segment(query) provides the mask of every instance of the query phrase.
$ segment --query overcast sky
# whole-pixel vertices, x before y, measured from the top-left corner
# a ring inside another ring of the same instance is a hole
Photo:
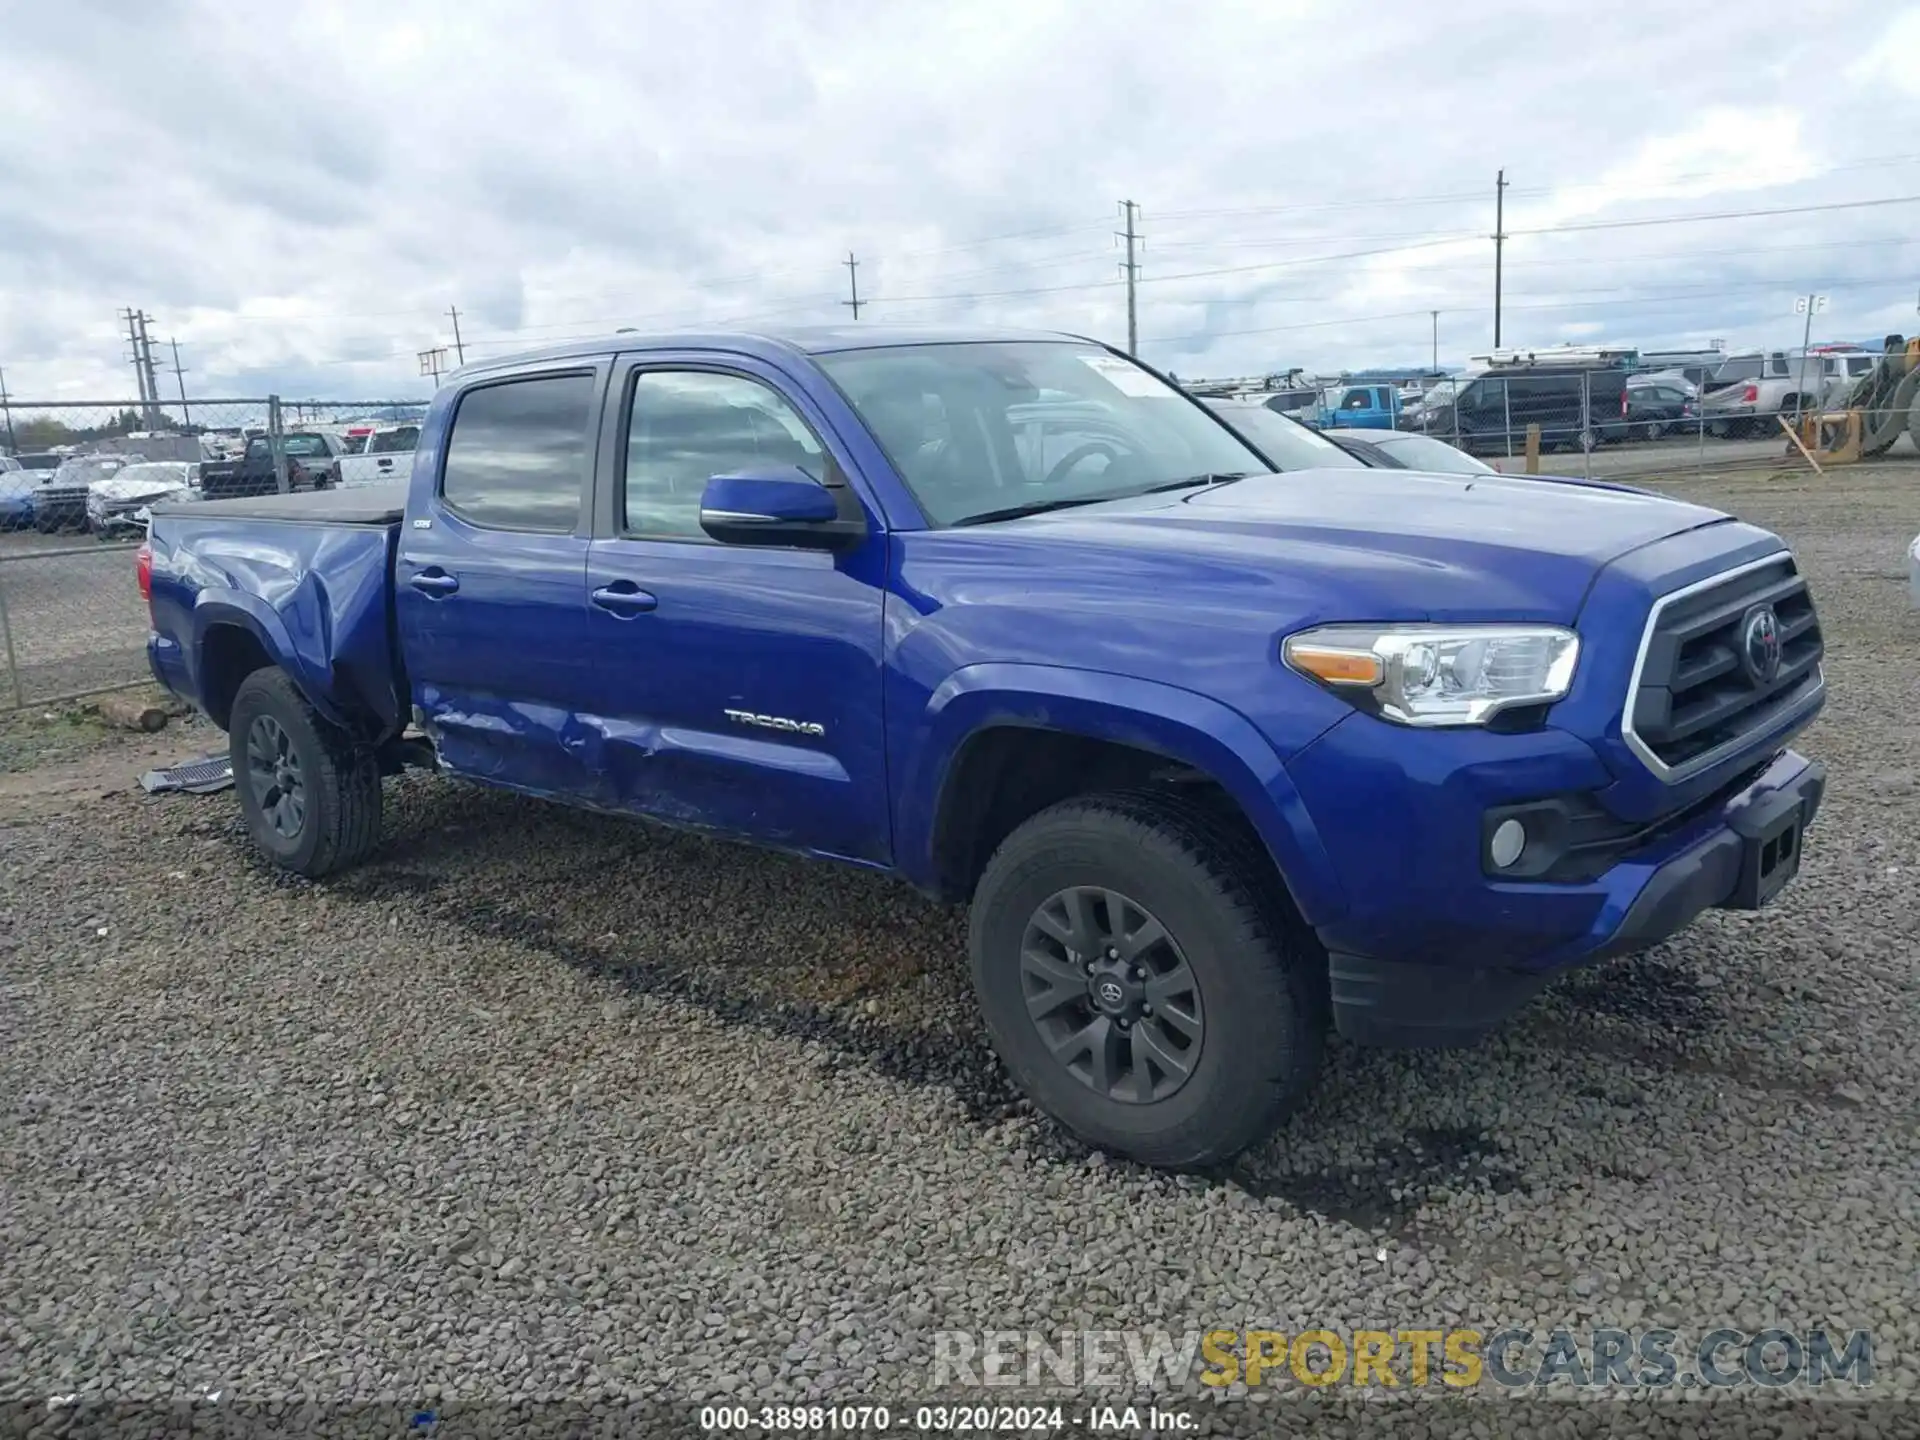
[[[282,3],[272,7],[179,0],[0,0],[0,365],[15,396],[107,398],[134,392],[116,311],[144,307],[159,338],[178,337],[192,392],[366,398],[425,394],[415,352],[453,339],[447,307],[458,305],[469,358],[620,327],[775,326],[846,319],[847,252],[860,257],[861,320],[1012,322],[1126,339],[1115,230],[1122,197],[1141,205],[1140,353],[1186,377],[1426,361],[1437,308],[1440,362],[1457,365],[1490,344],[1494,173],[1508,172],[1505,341],[1797,344],[1796,291],[1831,296],[1815,337],[1863,338],[1920,328],[1920,203],[1569,232],[1576,225],[1920,196],[1920,3],[1898,0],[1759,0],[1697,5],[1597,0],[1273,0],[1131,3],[1127,0],[730,0],[726,3]]]

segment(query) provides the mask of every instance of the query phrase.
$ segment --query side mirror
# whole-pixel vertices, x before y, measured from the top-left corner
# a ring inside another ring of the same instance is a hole
[[[867,533],[866,521],[859,515],[843,517],[840,496],[797,466],[774,466],[764,469],[711,477],[702,494],[700,526],[714,540],[737,545],[838,549],[857,541]]]

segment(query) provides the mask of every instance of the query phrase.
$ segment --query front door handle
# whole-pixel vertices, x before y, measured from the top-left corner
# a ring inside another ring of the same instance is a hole
[[[593,604],[621,618],[629,618],[654,610],[658,602],[654,595],[641,589],[631,581],[620,580],[592,591],[590,597]]]
[[[457,578],[437,568],[429,568],[413,576],[409,582],[415,589],[433,598],[441,598],[455,593],[460,586]]]

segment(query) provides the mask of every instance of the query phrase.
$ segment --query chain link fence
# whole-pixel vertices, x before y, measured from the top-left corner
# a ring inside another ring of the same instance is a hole
[[[1920,356],[1904,337],[1889,337],[1884,353],[1843,347],[1739,356],[1723,366],[1634,371],[1620,366],[1508,365],[1416,386],[1355,379],[1327,388],[1304,413],[1293,407],[1292,392],[1244,382],[1192,382],[1196,394],[1235,394],[1257,399],[1340,438],[1344,433],[1362,441],[1380,431],[1410,432],[1435,438],[1507,472],[1527,471],[1592,478],[1648,478],[1805,463],[1788,430],[1815,452],[1844,444],[1850,432],[1845,411],[1858,412],[1852,432],[1862,459],[1920,457]]]
[[[148,678],[145,648],[149,617],[137,587],[134,553],[143,539],[151,505],[369,483],[388,477],[414,447],[425,401],[294,401],[266,398],[209,398],[161,406],[149,401],[10,401],[0,415],[0,695],[0,712],[61,702],[140,683]]]

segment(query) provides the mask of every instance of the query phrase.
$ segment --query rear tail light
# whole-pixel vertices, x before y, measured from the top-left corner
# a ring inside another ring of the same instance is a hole
[[[1623,390],[1620,405],[1620,414],[1624,419],[1629,413],[1629,394]]]
[[[152,554],[150,541],[141,544],[136,553],[136,572],[138,586],[143,599],[150,604],[152,597]]]
[[[1749,384],[1744,387],[1742,397],[1743,403],[1757,403],[1759,395],[1757,384]]]

